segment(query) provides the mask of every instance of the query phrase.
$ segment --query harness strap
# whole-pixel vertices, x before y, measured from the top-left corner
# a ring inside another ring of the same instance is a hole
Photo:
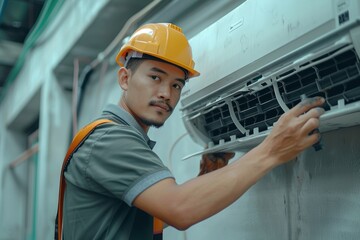
[[[59,195],[58,200],[58,204],[57,217],[55,227],[55,239],[60,240],[62,240],[62,236],[63,234],[62,230],[63,224],[63,205],[64,195],[66,184],[65,180],[64,173],[69,163],[71,157],[73,153],[79,146],[81,142],[85,139],[93,132],[96,127],[102,124],[112,122],[111,120],[107,119],[101,119],[93,122],[87,125],[78,132],[74,138],[67,152],[63,162],[60,178]]]

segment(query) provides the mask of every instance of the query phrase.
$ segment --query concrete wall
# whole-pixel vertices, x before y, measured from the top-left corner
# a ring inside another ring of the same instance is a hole
[[[359,147],[360,135],[360,125],[323,134],[324,149],[316,153],[312,148],[306,151],[295,160],[283,166],[278,167],[268,174],[232,205],[220,213],[207,220],[192,227],[183,233],[179,233],[172,229],[167,229],[164,234],[171,239],[282,239],[359,239],[360,231],[358,227],[360,223],[360,204],[358,200],[360,196],[360,151]],[[194,177],[197,173],[199,159],[195,157],[184,162],[181,158],[197,150],[188,137],[184,137],[176,146],[172,158],[172,167],[175,175],[180,183]],[[177,134],[173,132],[162,150],[156,149],[165,156],[176,139],[176,135],[181,135],[182,130]],[[164,131],[160,130],[155,134],[159,137],[166,133],[166,125]],[[172,127],[180,128],[172,117]]]
[[[65,2],[58,15],[61,24],[57,21],[52,22],[48,28],[57,28],[57,32],[49,29],[43,33],[47,40],[36,46],[27,57],[25,64],[1,103],[0,110],[1,121],[0,126],[0,182],[1,186],[0,195],[0,239],[52,239],[54,232],[54,225],[58,193],[58,186],[61,163],[67,148],[69,136],[71,110],[71,95],[61,87],[60,82],[67,79],[59,79],[53,74],[53,70],[97,14],[108,1],[107,0],[97,1],[90,5],[85,1],[70,0]],[[29,184],[28,173],[28,168],[32,160],[25,161],[13,169],[8,166],[27,149],[26,145],[29,127],[37,121],[39,125],[39,149],[37,163],[37,183]],[[27,209],[29,205],[29,191],[36,186],[37,191],[34,198],[36,201],[32,210]],[[27,221],[29,213],[34,214]]]
[[[273,170],[247,192],[243,197],[219,214],[182,232],[176,230],[170,227],[165,230],[165,239],[177,240],[188,239],[198,240],[239,239],[304,239],[359,239],[360,235],[360,186],[359,182],[360,178],[360,125],[327,133],[323,135],[324,149],[318,152],[310,149],[291,162]],[[35,223],[31,223],[30,230],[35,226],[37,239],[51,239],[53,235],[53,224],[55,219],[60,168],[68,143],[70,135],[71,103],[71,93],[63,88],[63,81],[69,81],[53,74],[53,70],[59,63],[107,1],[96,1],[91,5],[86,4],[86,0],[76,1],[67,1],[59,14],[62,23],[52,37],[32,51],[27,62],[0,107],[0,239],[31,239],[26,228],[28,188],[28,169],[31,162],[25,162],[10,170],[9,163],[18,157],[26,148],[27,135],[26,131],[34,121],[39,121],[39,147],[37,171],[37,199],[35,211]],[[179,184],[197,176],[200,157],[193,157],[185,161],[181,158],[202,149],[189,138],[181,119],[181,113],[178,106],[169,120],[161,129],[151,129],[149,136],[157,142],[155,150],[173,172]],[[95,69],[88,82],[79,118],[79,127],[96,117],[107,103],[117,103],[121,93],[117,84],[116,75],[117,68],[112,61],[109,65],[106,61]],[[244,153],[237,153],[238,158]]]

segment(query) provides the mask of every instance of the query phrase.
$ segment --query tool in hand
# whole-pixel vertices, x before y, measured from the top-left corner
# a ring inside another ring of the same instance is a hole
[[[323,147],[321,136],[320,135],[320,139],[314,144],[313,145],[313,149],[314,147],[315,151],[318,151],[322,149]],[[300,97],[301,101],[305,100],[307,98],[306,94],[302,94]],[[319,132],[319,129],[317,128],[315,129],[311,132],[309,133],[310,135],[314,133]]]

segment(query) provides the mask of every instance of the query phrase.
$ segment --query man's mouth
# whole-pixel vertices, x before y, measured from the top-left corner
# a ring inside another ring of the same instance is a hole
[[[148,104],[151,106],[159,107],[159,108],[163,109],[167,112],[172,112],[173,110],[173,108],[167,103],[163,101],[152,101]]]

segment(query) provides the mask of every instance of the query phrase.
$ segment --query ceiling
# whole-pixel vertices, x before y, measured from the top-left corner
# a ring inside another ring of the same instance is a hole
[[[27,36],[35,23],[44,4],[45,0],[0,0],[0,91],[4,85],[9,73],[16,62],[18,57],[21,53],[22,47]]]
[[[104,8],[101,12],[107,14],[99,14],[89,27],[84,31],[82,35],[66,55],[55,69],[55,73],[59,76],[72,76],[73,72],[73,62],[75,57],[82,57],[90,59],[95,59],[99,53],[105,49],[119,32],[119,26],[123,26],[131,16],[149,4],[152,0],[109,0],[108,4]],[[37,20],[46,0],[0,0],[0,93],[5,89],[4,87],[12,68],[16,69],[17,60],[22,53],[23,45],[25,49],[28,44],[24,44],[26,38]],[[189,37],[204,28],[245,0],[224,0],[220,1],[208,0],[158,0],[159,4],[142,19],[138,24],[145,22],[172,22],[180,26],[184,26],[184,33]],[[72,88],[72,83],[68,83],[64,82],[64,88]],[[103,36],[99,39],[93,41],[96,36]],[[80,65],[80,69],[84,66]]]
[[[98,54],[108,47],[112,40],[116,39],[119,32],[134,15],[143,9],[152,2],[158,2],[152,9],[135,22],[127,32],[129,34],[142,24],[148,22],[170,22],[176,24],[181,27],[185,35],[190,38],[203,29],[221,17],[235,7],[241,4],[245,0],[224,0],[220,1],[208,0],[138,0],[109,0],[108,2],[93,21],[84,31],[64,57],[54,69],[55,74],[59,80],[60,85],[66,90],[72,91],[73,83],[74,59],[82,59],[79,62],[79,68],[81,71],[91,62],[98,57]],[[119,42],[117,46],[113,49],[112,53],[116,54],[122,42]],[[111,55],[103,57],[110,59],[113,65],[116,62],[112,60],[116,57]],[[101,38],[96,37],[101,35]]]

